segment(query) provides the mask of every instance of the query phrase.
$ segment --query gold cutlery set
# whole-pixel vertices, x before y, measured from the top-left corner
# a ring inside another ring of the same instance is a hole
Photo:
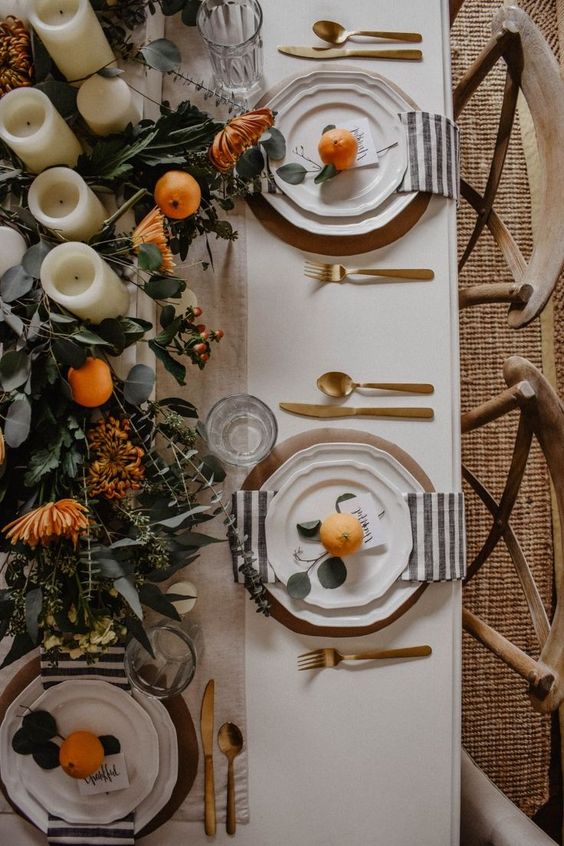
[[[204,821],[205,833],[209,836],[214,836],[216,832],[216,816],[214,771],[213,756],[215,680],[210,679],[206,686],[202,701],[200,719],[200,730],[202,746],[204,757]],[[217,738],[219,749],[226,756],[228,764],[226,812],[226,832],[231,835],[236,833],[236,817],[234,771],[234,760],[243,748],[243,737],[239,728],[233,723],[227,722],[220,727]]]
[[[389,279],[430,281],[434,279],[434,273],[432,269],[420,268],[347,268],[339,264],[329,264],[306,260],[304,264],[304,275],[322,283],[333,282],[340,282],[352,275],[364,275]]]
[[[391,41],[411,43],[421,42],[422,38],[420,33],[406,32],[366,31],[360,30],[348,31],[336,21],[320,20],[313,25],[313,31],[317,36],[331,45],[327,47],[291,46],[278,46],[279,52],[297,57],[321,60],[345,58],[368,58],[411,61],[420,61],[423,57],[422,51],[418,49],[371,49],[359,46],[355,49],[340,48],[350,38],[359,36]]]

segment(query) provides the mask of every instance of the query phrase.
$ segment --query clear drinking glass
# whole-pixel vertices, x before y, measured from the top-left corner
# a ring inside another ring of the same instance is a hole
[[[197,27],[208,49],[213,73],[215,87],[222,93],[235,98],[245,98],[259,88],[262,81],[263,65],[261,29],[262,23],[262,10],[258,0],[203,0],[197,13]]]
[[[160,699],[171,697],[183,691],[190,683],[195,673],[198,659],[202,652],[200,627],[186,622],[180,624],[168,618],[160,621],[146,630],[148,638],[154,653],[154,658],[139,641],[132,639],[128,644],[125,655],[125,668],[131,685],[144,694]]]
[[[212,451],[223,461],[233,465],[246,467],[257,463],[269,454],[275,444],[278,432],[276,419],[268,406],[255,396],[244,394],[239,394],[222,399],[213,406],[208,415],[205,423],[208,445]]]

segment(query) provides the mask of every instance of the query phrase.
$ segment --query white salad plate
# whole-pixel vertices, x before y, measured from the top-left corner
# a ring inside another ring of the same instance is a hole
[[[8,708],[0,730],[0,772],[8,793],[21,811],[43,832],[47,832],[49,813],[78,824],[107,824],[135,809],[135,832],[142,830],[164,806],[170,798],[178,777],[178,753],[176,731],[169,714],[161,702],[135,692],[131,695],[108,683],[95,680],[66,681],[45,691],[39,677],[20,693]],[[119,739],[126,759],[131,786],[123,790],[80,798],[76,782],[60,770],[43,771],[30,756],[21,756],[12,750],[11,741],[19,727],[26,708],[44,708],[52,713],[63,735],[75,729],[85,728],[99,734],[113,734]],[[65,779],[62,794],[52,783],[47,801],[40,786],[54,775]],[[74,694],[68,698],[65,688],[80,687],[83,697],[88,697],[90,704],[78,704]],[[77,818],[70,819],[69,808],[76,805],[77,795],[83,806]],[[73,716],[63,716],[63,707],[67,710],[70,704]],[[45,694],[55,694],[55,704],[50,696],[45,703]],[[21,768],[21,761],[29,762],[29,768]],[[109,696],[115,705],[108,708]],[[100,807],[96,809],[92,799],[96,799]],[[52,802],[51,791],[56,792]]]
[[[362,606],[332,609],[324,609],[290,597],[284,585],[279,582],[266,584],[268,592],[295,617],[320,628],[342,628],[367,627],[387,619],[400,609],[420,588],[420,583],[407,581],[399,579],[379,598]],[[320,443],[295,453],[263,483],[261,490],[279,490],[296,471],[316,461],[357,461],[373,467],[403,492],[422,492],[424,488],[407,469],[394,457],[385,451],[368,444],[356,443]]]
[[[317,564],[310,570],[311,590],[303,602],[327,609],[348,608],[362,606],[382,596],[406,567],[412,546],[412,535],[409,509],[401,491],[373,466],[350,460],[331,461],[315,460],[306,466],[299,468],[279,489],[269,508],[265,525],[269,563],[280,581],[285,585],[294,573],[303,572],[307,567],[296,562],[294,555],[299,551],[302,558],[313,560],[323,554],[324,548],[318,540],[300,539],[296,524],[310,521],[321,520],[336,509],[336,499],[344,493],[369,496],[379,520],[383,543],[370,549],[361,549],[343,559],[348,573],[342,585],[333,589],[324,588],[317,577]]]
[[[397,114],[415,107],[409,98],[382,76],[350,68],[337,71],[329,68],[315,70],[294,78],[266,104],[277,112],[276,125],[286,137],[287,151],[284,161],[270,163],[274,179],[283,194],[263,194],[264,198],[289,222],[314,234],[341,235],[345,236],[365,234],[385,226],[411,203],[416,194],[397,194],[396,190],[404,175],[407,161],[407,142]],[[294,151],[300,147],[314,161],[318,162],[317,145],[323,128],[327,125],[353,121],[361,116],[368,120],[377,149],[399,142],[379,156],[379,164],[351,169],[320,185],[314,183],[314,174],[308,174],[300,185],[291,185],[277,176],[276,169],[292,161],[314,168]]]

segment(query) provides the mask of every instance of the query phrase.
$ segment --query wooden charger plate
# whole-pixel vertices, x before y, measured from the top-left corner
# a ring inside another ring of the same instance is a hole
[[[283,463],[296,453],[316,444],[325,443],[363,443],[371,445],[388,453],[398,461],[413,475],[426,491],[433,492],[434,488],[428,476],[412,457],[395,444],[377,436],[358,430],[330,428],[318,428],[292,437],[275,446],[271,453],[250,472],[241,487],[246,490],[258,490]],[[425,582],[418,589],[388,617],[368,625],[349,627],[317,626],[296,617],[277,600],[273,595],[269,595],[271,616],[291,630],[301,634],[316,636],[341,637],[357,637],[377,631],[389,625],[404,614],[415,604],[427,586]]]
[[[190,713],[183,698],[178,695],[163,701],[175,727],[178,746],[178,775],[176,784],[169,800],[145,827],[135,835],[136,839],[144,836],[154,831],[167,821],[176,811],[189,793],[197,774],[199,753],[196,732]],[[0,696],[0,724],[10,704],[39,674],[40,668],[39,658],[35,658],[23,666],[8,683]],[[4,785],[0,780],[0,789],[15,812],[24,818],[28,819],[9,796]]]

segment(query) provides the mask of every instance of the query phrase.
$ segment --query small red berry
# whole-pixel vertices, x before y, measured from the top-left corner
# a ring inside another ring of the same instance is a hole
[[[207,362],[209,359],[209,354],[205,353],[200,355],[200,360],[203,362]]]
[[[215,337],[218,339],[220,339],[224,337],[224,331],[221,329],[217,329],[219,330],[215,330]]]
[[[201,333],[205,331],[206,329],[206,325],[204,324],[198,324],[196,327],[198,331],[199,332]]]
[[[192,311],[194,317],[199,317],[203,313],[203,309],[197,306],[193,308]]]
[[[199,354],[204,353],[206,353],[208,348],[206,343],[198,343],[193,348],[195,352]]]

